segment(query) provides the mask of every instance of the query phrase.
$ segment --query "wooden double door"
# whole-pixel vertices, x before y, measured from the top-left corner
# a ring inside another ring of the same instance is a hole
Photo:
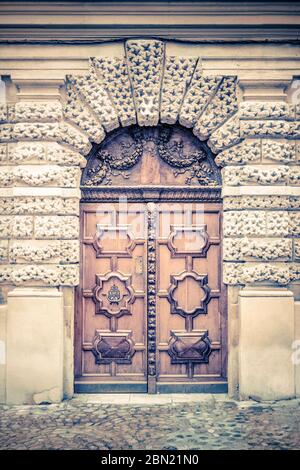
[[[75,337],[75,391],[80,392],[201,392],[226,391],[226,299],[221,277],[221,203],[177,202],[151,202],[111,202],[83,203],[81,207],[81,285],[78,289]]]

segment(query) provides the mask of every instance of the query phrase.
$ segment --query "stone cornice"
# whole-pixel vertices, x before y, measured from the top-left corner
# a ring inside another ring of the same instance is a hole
[[[100,42],[120,38],[136,36],[153,36],[170,39],[197,41],[277,41],[299,41],[300,5],[294,2],[227,2],[223,1],[207,2],[115,2],[4,2],[0,4],[0,42],[62,42],[75,41],[79,43],[90,42]]]

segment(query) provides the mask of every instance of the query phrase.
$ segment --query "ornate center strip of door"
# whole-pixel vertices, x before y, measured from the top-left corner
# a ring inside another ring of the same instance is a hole
[[[157,216],[156,205],[152,202],[148,202],[147,207],[148,233],[147,256],[147,273],[148,295],[147,299],[148,313],[148,393],[156,393],[156,232]]]

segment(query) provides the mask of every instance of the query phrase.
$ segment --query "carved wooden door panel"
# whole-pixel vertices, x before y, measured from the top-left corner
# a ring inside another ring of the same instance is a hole
[[[156,304],[157,324],[157,350],[156,355],[158,388],[161,392],[178,390],[185,391],[222,390],[226,391],[226,339],[225,302],[221,276],[221,205],[217,203],[179,203],[158,204],[157,215],[159,231],[157,241],[157,300]]]
[[[76,353],[76,377],[81,379],[74,388],[78,391],[132,391],[147,391],[147,359],[146,342],[147,338],[146,321],[147,314],[146,281],[143,270],[147,263],[146,254],[146,243],[147,223],[143,207],[139,204],[129,204],[124,211],[121,204],[108,203],[106,204],[86,204],[82,206],[82,261],[83,265],[78,303]]]
[[[123,391],[149,392],[206,391],[226,390],[226,336],[225,301],[221,277],[221,203],[179,202],[129,202],[125,204],[114,202],[82,204],[82,266],[81,285],[78,291],[78,312],[76,322],[76,374],[75,391]]]

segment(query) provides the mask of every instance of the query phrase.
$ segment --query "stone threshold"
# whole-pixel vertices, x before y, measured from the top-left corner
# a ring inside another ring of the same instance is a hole
[[[155,405],[169,405],[182,403],[191,404],[189,403],[213,405],[216,403],[225,403],[240,407],[263,406],[291,406],[300,405],[300,399],[290,399],[274,401],[257,401],[255,400],[239,401],[232,399],[226,394],[216,394],[202,393],[182,394],[178,393],[170,394],[154,394],[156,395],[138,393],[134,394],[128,394],[124,393],[120,394],[111,394],[75,394],[73,398],[69,401],[76,403],[111,405],[140,405],[144,406]]]
[[[215,400],[215,395],[206,393],[199,394],[195,393],[191,394],[154,394],[132,393],[112,394],[106,393],[108,394],[75,394],[73,400],[88,403],[115,404],[143,404],[147,405],[154,404],[161,404],[163,405],[175,403],[206,402],[210,403]],[[225,394],[222,394],[224,401],[229,397]]]

